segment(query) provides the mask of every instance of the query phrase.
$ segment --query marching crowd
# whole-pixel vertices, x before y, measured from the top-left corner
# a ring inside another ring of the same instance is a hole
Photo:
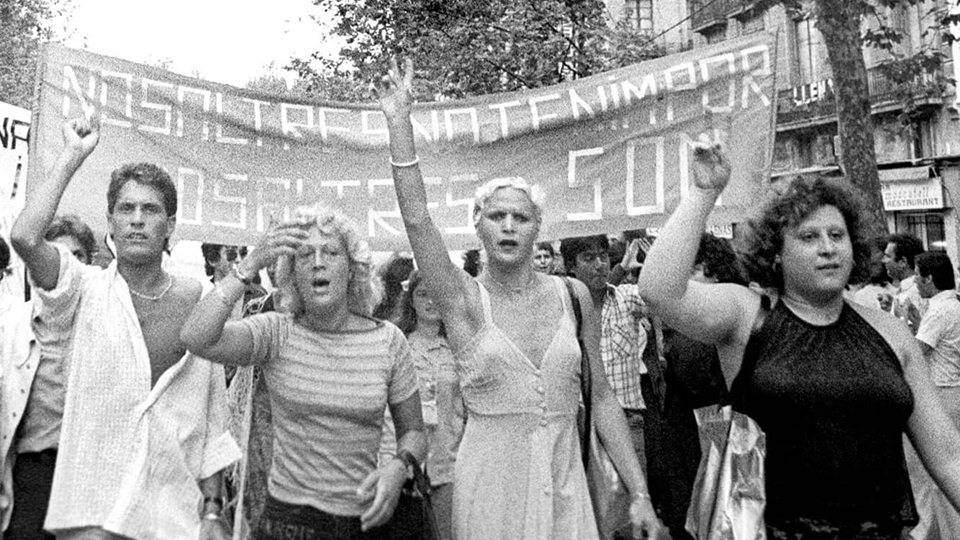
[[[388,123],[393,181],[414,259],[396,256],[380,271],[380,292],[369,249],[354,222],[321,204],[301,207],[289,221],[273,224],[251,250],[205,243],[202,251],[210,280],[202,284],[171,269],[164,257],[176,225],[177,188],[165,170],[147,163],[122,165],[110,175],[106,211],[115,259],[106,269],[91,264],[97,243],[91,230],[76,217],[56,214],[69,180],[98,145],[100,130],[95,118],[72,119],[63,127],[64,149],[49,176],[34,186],[9,238],[28,269],[30,300],[4,303],[0,323],[0,512],[4,539],[262,539],[594,539],[608,536],[587,481],[578,415],[585,395],[593,427],[629,496],[628,520],[611,531],[612,538],[693,538],[684,529],[702,454],[693,410],[724,403],[755,420],[766,434],[764,530],[766,538],[878,540],[960,538],[960,311],[951,259],[903,233],[876,238],[856,192],[842,179],[804,176],[785,182],[738,231],[736,245],[702,232],[731,174],[722,146],[705,139],[693,146],[692,186],[655,239],[635,233],[612,242],[606,234],[538,243],[544,195],[521,178],[493,178],[475,192],[473,220],[483,250],[465,254],[463,268],[456,267],[430,214],[410,120],[412,65],[392,66],[380,103]],[[11,250],[0,243],[0,266],[9,265]]]

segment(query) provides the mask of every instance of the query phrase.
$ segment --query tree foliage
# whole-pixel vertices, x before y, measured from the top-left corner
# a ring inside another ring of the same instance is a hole
[[[0,78],[0,100],[20,107],[29,108],[33,94],[37,59],[41,41],[50,37],[49,22],[55,14],[56,5],[55,0],[0,0]]]
[[[333,31],[347,40],[336,62],[316,53],[312,58],[295,60],[292,65],[309,91],[330,99],[354,100],[371,98],[370,84],[378,81],[385,71],[386,62],[393,55],[412,57],[418,70],[418,98],[422,100],[452,98],[545,86],[621,66],[663,53],[623,26],[609,28],[601,0],[351,0],[314,0],[314,4],[334,11],[338,21]]]

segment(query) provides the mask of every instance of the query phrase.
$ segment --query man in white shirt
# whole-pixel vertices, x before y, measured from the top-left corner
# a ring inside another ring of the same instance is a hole
[[[929,306],[919,325],[916,338],[929,365],[930,373],[944,407],[956,425],[960,427],[960,303],[956,294],[953,264],[945,252],[928,252],[916,256],[915,284],[921,297],[929,300]],[[907,451],[907,461],[921,522],[911,532],[911,537],[916,540],[932,540],[936,538],[960,538],[960,516],[933,482],[914,452]]]
[[[914,284],[915,258],[924,251],[923,243],[920,239],[913,235],[906,233],[895,233],[887,236],[887,242],[882,261],[886,268],[888,274],[898,288],[898,292],[894,296],[892,303],[892,313],[910,326],[912,332],[916,333],[920,321],[927,308],[926,300],[922,299]]]
[[[228,539],[220,514],[222,502],[220,471],[239,458],[239,450],[227,431],[223,368],[188,354],[179,339],[181,326],[202,292],[200,282],[164,272],[162,256],[176,225],[177,189],[168,174],[154,164],[127,164],[112,173],[107,198],[109,231],[116,245],[116,260],[106,270],[82,265],[66,250],[43,239],[70,179],[99,142],[99,123],[96,117],[68,121],[63,127],[64,147],[50,175],[33,187],[11,233],[12,244],[24,261],[48,321],[42,331],[56,332],[69,341],[67,389],[56,466],[45,528],[64,540],[132,540]]]

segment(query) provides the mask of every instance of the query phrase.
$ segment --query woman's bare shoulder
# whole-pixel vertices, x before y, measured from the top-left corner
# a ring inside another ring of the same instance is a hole
[[[847,301],[848,306],[852,309],[882,336],[900,360],[902,365],[906,362],[916,346],[914,338],[906,324],[889,313],[881,310],[861,305],[854,302]]]

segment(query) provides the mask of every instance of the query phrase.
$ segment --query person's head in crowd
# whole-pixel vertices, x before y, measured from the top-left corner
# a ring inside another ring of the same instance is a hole
[[[696,257],[691,279],[705,283],[734,283],[746,286],[747,282],[742,276],[735,252],[729,242],[710,233],[703,233]]]
[[[69,251],[81,262],[88,265],[92,264],[98,249],[95,235],[88,225],[75,215],[66,214],[56,216],[51,223],[44,236],[45,240],[61,245]]]
[[[473,214],[474,224],[486,255],[488,264],[505,264],[510,265],[529,264],[533,256],[534,246],[542,222],[543,195],[541,190],[518,177],[491,179],[475,191]]]
[[[11,251],[9,245],[6,240],[0,237],[0,281],[10,273]]]
[[[549,274],[553,272],[554,268],[554,260],[556,256],[553,246],[550,242],[545,241],[536,243],[536,249],[533,260],[533,269],[539,272]]]
[[[477,277],[482,270],[482,265],[483,265],[481,253],[480,249],[471,249],[466,251],[462,254],[463,262],[463,270],[473,277]]]
[[[396,307],[403,290],[402,282],[406,280],[414,267],[414,262],[412,258],[400,253],[394,253],[380,269],[379,276],[382,287],[382,295],[373,312],[374,317],[387,320],[393,319]]]
[[[764,289],[771,288],[781,292],[788,290],[805,297],[830,295],[845,288],[847,283],[865,279],[870,269],[870,245],[867,216],[857,196],[850,187],[840,179],[821,176],[797,176],[783,193],[765,203],[758,216],[748,220],[742,234],[738,238],[736,249],[746,277]]]
[[[125,164],[112,173],[107,193],[108,219],[111,236],[116,246],[118,259],[126,259],[136,264],[151,260],[161,260],[176,226],[177,202],[176,186],[168,173],[158,166],[147,163]]]
[[[211,277],[215,283],[223,278],[231,272],[234,266],[240,262],[247,253],[247,246],[242,246],[238,247],[236,246],[211,243],[202,243],[201,248],[203,256],[206,275]]]
[[[938,251],[931,251],[917,255],[915,261],[915,270],[918,277],[917,284],[919,294],[923,298],[930,298],[943,291],[955,290],[956,286],[953,265],[946,252]]]
[[[441,316],[427,287],[423,286],[422,276],[418,270],[413,270],[407,280],[403,282],[403,292],[398,307],[398,313],[396,319],[396,325],[407,337],[421,327],[421,323],[439,325],[439,335],[443,336],[443,328]]]
[[[886,236],[875,237],[871,242],[871,247],[870,272],[865,284],[876,285],[883,287],[891,283],[891,279],[884,263],[884,254],[887,244]]]
[[[295,255],[282,256],[278,258],[276,272],[279,310],[299,316],[308,313],[328,313],[344,304],[351,313],[362,315],[371,315],[373,292],[372,285],[371,256],[368,246],[353,221],[341,213],[319,205],[298,208],[292,219],[301,223],[309,235]]]
[[[584,283],[592,293],[597,293],[607,287],[610,272],[609,241],[606,235],[595,235],[591,236],[565,238],[561,240],[560,251],[568,273]]]
[[[888,274],[892,279],[899,280],[910,277],[914,271],[916,257],[925,250],[922,241],[914,235],[907,233],[893,233],[886,238],[886,245],[884,250],[883,261]]]

